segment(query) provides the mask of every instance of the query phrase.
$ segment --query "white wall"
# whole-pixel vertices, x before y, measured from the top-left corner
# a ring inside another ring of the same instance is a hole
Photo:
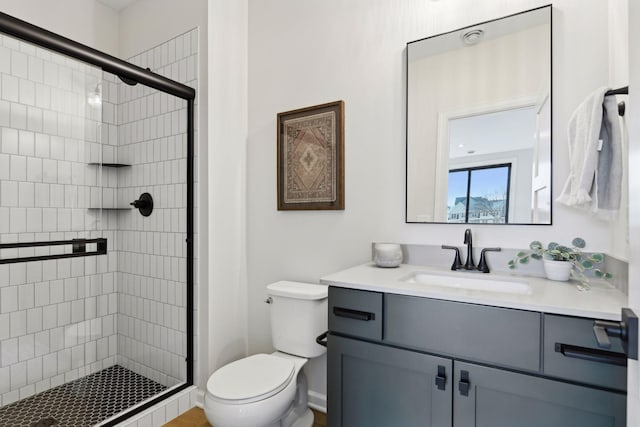
[[[202,330],[208,330],[208,342],[203,341],[205,333],[201,334],[201,353],[205,352],[208,359],[208,375],[220,366],[247,355],[246,223],[246,160],[247,122],[247,36],[247,0],[209,0],[209,64],[208,75],[212,76],[209,92],[210,101],[208,118],[210,131],[208,142],[209,179],[208,198],[209,213],[208,254],[209,273],[207,302],[210,316]],[[203,389],[207,379],[203,374],[199,386]]]
[[[58,0],[54,1],[46,0],[0,0],[0,11],[38,26],[112,55],[117,56],[118,50],[118,16],[116,12],[95,0]]]
[[[419,0],[367,0],[308,2],[293,0],[260,0],[249,3],[249,112],[248,171],[248,228],[249,352],[270,351],[268,311],[264,303],[266,283],[282,279],[316,282],[321,276],[369,260],[371,241],[462,245],[464,225],[424,225],[404,223],[405,189],[405,81],[404,52],[405,42],[547,4],[546,0],[483,1],[457,0],[434,2]],[[346,208],[344,212],[277,212],[276,207],[276,113],[339,99],[345,100]],[[575,107],[594,89],[608,82],[608,64],[607,15],[607,2],[590,1],[587,8],[582,1],[560,0],[554,2],[553,26],[554,150],[554,195],[558,195],[567,177],[566,124]],[[568,241],[577,234],[585,237],[589,249],[609,251],[609,230],[606,224],[555,204],[553,226],[473,226],[475,240],[480,246],[525,247],[534,239]],[[324,360],[319,360],[308,369],[311,390],[324,393]]]
[[[119,13],[119,53],[122,58],[127,58],[160,44],[178,35],[197,27],[204,29],[207,27],[207,0],[190,0],[179,2],[172,0],[137,0]],[[206,44],[206,37],[202,36],[201,41]]]

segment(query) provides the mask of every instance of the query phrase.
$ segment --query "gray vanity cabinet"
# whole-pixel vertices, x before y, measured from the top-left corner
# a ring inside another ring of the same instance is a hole
[[[328,413],[328,425],[332,427],[437,427],[451,426],[452,404],[452,360],[333,335],[329,337],[328,368],[328,393],[330,401],[330,409]]]
[[[625,427],[626,396],[625,395],[498,369],[456,361],[454,365],[454,427],[594,427]]]
[[[585,360],[585,354],[593,360],[592,320],[433,299],[329,287],[328,379],[328,426],[338,427],[624,427],[626,422],[625,367]],[[613,356],[617,355],[618,343],[614,341]],[[563,345],[574,350],[557,352]]]

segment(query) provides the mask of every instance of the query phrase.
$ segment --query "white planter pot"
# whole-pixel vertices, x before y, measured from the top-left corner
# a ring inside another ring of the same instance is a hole
[[[544,259],[543,262],[546,275],[548,279],[558,281],[569,281],[571,271],[573,267],[573,263],[566,261],[557,261]]]

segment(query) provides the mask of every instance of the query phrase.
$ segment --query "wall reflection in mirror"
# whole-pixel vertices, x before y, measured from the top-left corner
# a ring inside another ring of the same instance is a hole
[[[551,5],[530,11],[413,42],[407,43],[407,222],[518,224],[551,224]]]

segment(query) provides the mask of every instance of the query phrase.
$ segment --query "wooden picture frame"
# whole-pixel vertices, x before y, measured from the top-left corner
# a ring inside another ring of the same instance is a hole
[[[340,101],[284,112],[277,115],[277,204],[278,210],[344,210],[344,102]]]

